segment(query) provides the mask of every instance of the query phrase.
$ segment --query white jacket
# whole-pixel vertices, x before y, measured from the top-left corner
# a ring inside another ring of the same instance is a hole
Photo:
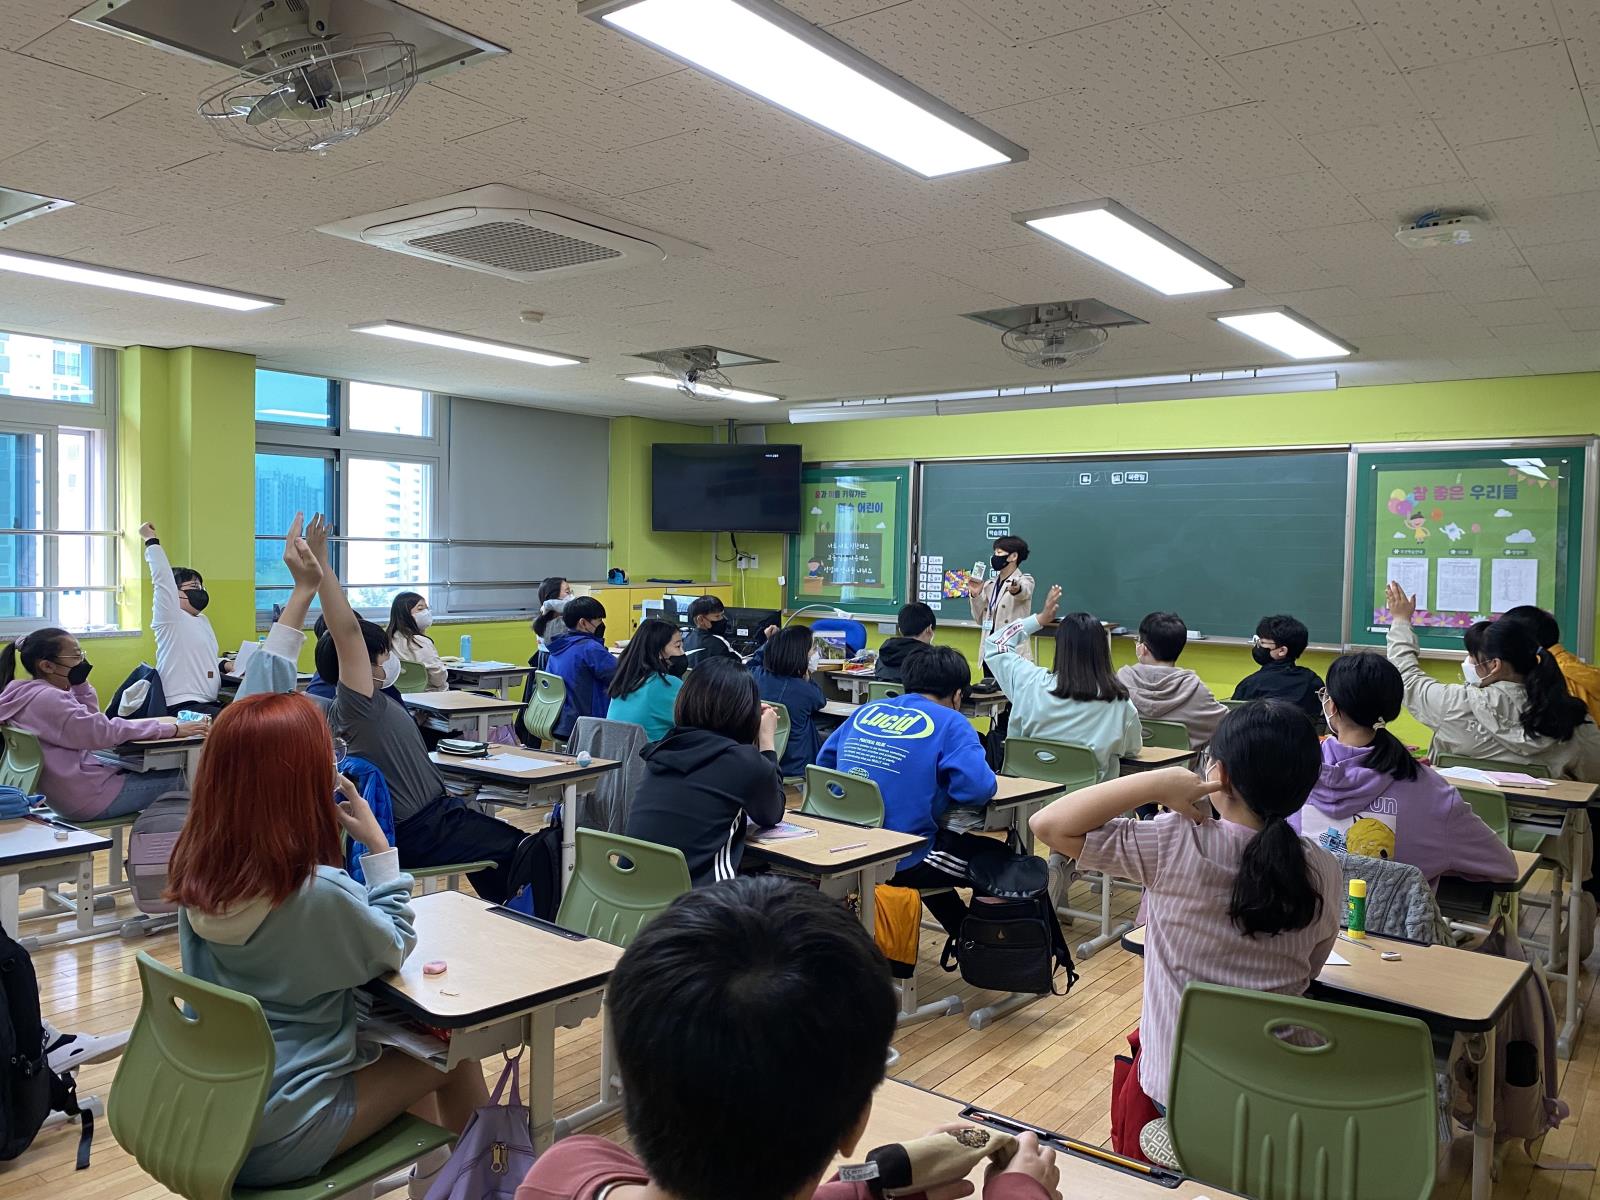
[[[426,670],[428,691],[443,691],[448,689],[448,670],[441,660],[435,645],[431,638],[424,634],[414,638],[398,632],[392,642],[392,648],[401,661],[423,665]]]
[[[1019,571],[1000,582],[998,598],[996,594],[996,579],[992,576],[986,580],[981,594],[968,596],[974,620],[979,623],[984,637],[1030,615],[1035,585],[1034,577]],[[1031,641],[1025,641],[1011,651],[1031,662]],[[1021,589],[1014,595],[1011,590],[1013,582]]]

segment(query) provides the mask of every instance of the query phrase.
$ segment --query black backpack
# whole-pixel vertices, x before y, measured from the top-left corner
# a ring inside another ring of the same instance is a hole
[[[48,1065],[36,974],[26,949],[0,929],[0,1162],[17,1158],[30,1146],[46,1118],[54,1110],[81,1119],[81,1130],[76,1166],[80,1171],[88,1167],[94,1115],[78,1105],[73,1077],[55,1073]]]
[[[1079,979],[1048,891],[1048,869],[1044,859],[1018,853],[1006,845],[995,843],[995,852],[972,859],[967,866],[975,897],[956,937],[948,939],[940,964],[947,972],[959,969],[963,979],[974,986],[997,992],[1065,995]],[[1058,993],[1054,988],[1057,969],[1066,968],[1066,987]]]
[[[524,837],[514,853],[509,866],[507,907],[547,921],[554,921],[560,903],[562,887],[561,871],[562,829],[560,825],[547,825]]]

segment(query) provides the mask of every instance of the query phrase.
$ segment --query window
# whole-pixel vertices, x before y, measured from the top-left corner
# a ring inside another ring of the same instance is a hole
[[[112,439],[115,417],[114,354],[82,344],[0,332],[0,629],[10,635],[51,623],[79,632],[117,627],[117,534],[110,526],[114,486]],[[63,403],[73,405],[70,415],[59,408]]]
[[[442,465],[435,428],[444,402],[426,391],[257,370],[256,408],[258,427],[256,462],[256,582],[258,611],[266,613],[286,599],[292,586],[282,560],[282,536],[296,514],[326,513],[335,525],[332,559],[357,608],[385,616],[395,591],[410,589],[426,592],[442,555],[434,539]]]

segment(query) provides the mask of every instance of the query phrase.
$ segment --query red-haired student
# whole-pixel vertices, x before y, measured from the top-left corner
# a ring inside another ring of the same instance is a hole
[[[410,899],[411,883],[368,806],[348,780],[338,778],[339,801],[334,801],[334,749],[326,720],[312,702],[298,695],[264,694],[236,701],[217,718],[195,780],[190,811],[170,864],[169,897],[180,904],[180,943],[185,974],[248,994],[260,1002],[273,1036],[277,1061],[257,1140],[237,1179],[241,1186],[270,1188],[317,1173],[331,1159],[409,1110],[458,1131],[487,1097],[479,1064],[468,1061],[447,1074],[396,1051],[383,1051],[358,1036],[356,988],[400,965],[415,946]],[[341,829],[370,848],[363,860],[364,886],[341,870]],[[444,1159],[420,1165],[416,1188]]]

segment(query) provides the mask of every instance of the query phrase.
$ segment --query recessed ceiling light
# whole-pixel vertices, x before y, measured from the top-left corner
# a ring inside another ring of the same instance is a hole
[[[1101,199],[1083,203],[1015,214],[1013,219],[1167,296],[1232,289],[1241,286],[1244,281],[1111,199]]]
[[[1215,320],[1293,359],[1306,360],[1344,357],[1356,351],[1356,347],[1331,335],[1292,310],[1282,306],[1276,306],[1231,313],[1213,314]]]
[[[352,331],[516,361],[538,366],[555,367],[578,365],[587,362],[584,358],[536,349],[515,344],[452,333],[390,320],[350,326]]]
[[[928,178],[1027,159],[1027,152],[771,0],[587,0],[579,12]]]
[[[731,400],[747,403],[771,403],[781,401],[781,396],[735,388],[722,388],[697,382],[689,385],[695,395],[705,399]],[[679,390],[681,386],[677,377],[664,374],[649,373],[625,376],[627,382],[669,389]]]
[[[74,261],[7,249],[0,249],[0,269],[65,282],[101,287],[160,298],[208,305],[238,311],[249,311],[284,305],[284,300],[111,268],[100,267]]]

